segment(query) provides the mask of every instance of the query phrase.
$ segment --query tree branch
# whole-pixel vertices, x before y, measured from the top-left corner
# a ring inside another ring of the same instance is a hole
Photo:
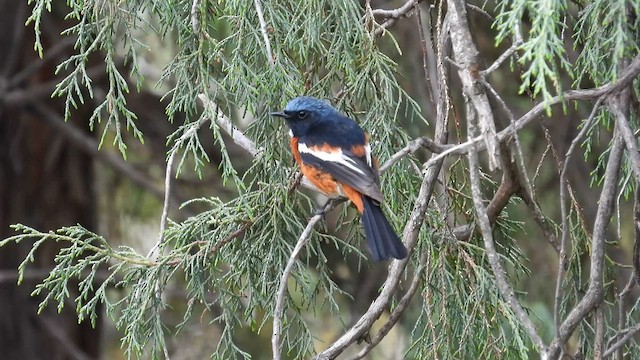
[[[407,17],[407,18],[411,16],[411,12],[422,0],[408,0],[404,5],[396,9],[390,10],[379,9],[375,9],[371,11],[372,15],[384,16],[387,19],[377,28],[373,31],[374,36],[379,36],[383,34],[386,30],[388,28],[394,25],[399,19],[403,17]]]
[[[319,221],[323,218],[323,214],[319,213],[312,217],[309,221],[306,227],[300,236],[286,266],[281,276],[278,289],[274,311],[273,327],[271,340],[272,344],[273,360],[281,360],[281,343],[280,339],[282,330],[282,318],[284,313],[285,299],[288,283],[288,279],[299,256],[300,252],[309,239],[311,232],[318,221]]]
[[[167,161],[165,177],[165,188],[164,197],[163,208],[160,221],[160,227],[157,241],[146,257],[154,261],[157,259],[158,252],[164,240],[164,234],[166,227],[167,222],[170,203],[171,189],[171,183],[175,158],[177,151],[170,151],[169,157]]]
[[[499,143],[497,139],[495,123],[492,110],[484,87],[479,72],[479,53],[472,38],[467,18],[466,6],[464,0],[447,0],[448,14],[456,25],[450,28],[451,39],[456,62],[460,66],[458,69],[458,74],[462,84],[464,93],[473,106],[474,110],[477,114],[478,121],[480,126],[481,135],[488,151],[490,170],[500,166],[500,154]]]
[[[540,353],[542,358],[546,358],[546,347],[542,339],[537,332],[531,320],[517,299],[513,290],[507,280],[505,272],[500,262],[499,256],[495,248],[490,220],[483,202],[480,186],[480,172],[478,162],[478,150],[472,148],[468,155],[471,189],[477,220],[484,243],[487,258],[495,278],[496,284],[501,295],[509,305],[527,332],[532,342]],[[474,136],[476,132],[475,115],[471,104],[467,104],[469,116],[467,120],[469,136]]]
[[[404,157],[410,154],[413,154],[417,151],[422,148],[426,148],[433,153],[439,153],[450,146],[448,145],[441,145],[426,137],[420,137],[410,141],[405,147],[394,154],[379,168],[379,172],[382,173],[387,170],[394,165]]]
[[[498,141],[502,142],[510,140],[514,134],[539,116],[549,107],[565,101],[586,100],[594,100],[606,95],[617,92],[630,85],[635,78],[640,74],[640,54],[632,62],[622,74],[618,80],[596,88],[577,90],[570,90],[552,98],[550,100],[539,103],[516,121],[514,127],[508,127],[497,133]],[[425,170],[443,158],[453,154],[461,155],[466,153],[470,147],[477,145],[479,150],[484,148],[482,136],[477,136],[463,143],[452,146],[436,156],[431,158],[424,166]]]
[[[414,274],[408,290],[398,302],[396,307],[390,315],[386,322],[382,325],[380,329],[366,346],[357,354],[349,359],[352,360],[356,360],[364,358],[374,347],[380,343],[398,321],[408,306],[418,288],[424,270],[429,267],[429,253],[426,249],[421,256],[418,268],[414,272]]]
[[[549,359],[558,359],[565,343],[580,322],[597,306],[603,301],[603,280],[604,256],[605,235],[612,213],[618,178],[619,167],[621,163],[624,147],[624,143],[617,125],[616,127],[604,177],[604,181],[598,204],[591,245],[591,265],[588,290],[585,295],[571,311],[561,325],[549,347]]]
[[[260,29],[264,40],[266,52],[269,64],[273,67],[275,66],[275,59],[273,55],[269,38],[267,25],[265,21],[264,16],[263,9],[260,0],[254,0],[254,2],[259,21],[260,25]]]
[[[605,351],[603,355],[603,359],[605,359],[612,355],[614,352],[620,348],[627,342],[631,339],[639,332],[640,332],[640,324],[636,324],[635,326],[629,329],[628,330],[624,336],[610,347],[610,348]]]

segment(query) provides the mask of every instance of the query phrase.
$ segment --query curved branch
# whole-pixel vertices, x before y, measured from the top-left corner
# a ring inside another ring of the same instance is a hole
[[[388,28],[394,25],[400,18],[407,17],[411,16],[411,12],[422,0],[408,0],[404,5],[396,9],[392,10],[376,9],[371,11],[372,15],[378,15],[383,16],[387,19],[377,28],[373,31],[374,36],[379,36],[383,34],[386,30]]]
[[[409,288],[399,301],[396,307],[390,315],[388,319],[367,345],[356,355],[350,358],[350,360],[356,360],[364,358],[374,347],[380,343],[398,321],[408,306],[418,288],[423,271],[428,267],[429,261],[429,253],[426,249],[422,254],[420,260],[420,265],[415,271]]]
[[[292,271],[302,249],[309,239],[310,238],[310,234],[317,222],[321,220],[324,214],[320,213],[312,217],[309,221],[306,227],[300,236],[286,266],[281,276],[275,304],[272,335],[272,351],[274,360],[281,360],[281,343],[280,341],[282,329],[282,319],[284,312],[284,305],[289,276]]]

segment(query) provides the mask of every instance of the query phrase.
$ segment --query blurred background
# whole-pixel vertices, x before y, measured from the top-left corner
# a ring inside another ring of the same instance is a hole
[[[63,1],[54,2],[52,12],[42,19],[43,59],[34,50],[34,30],[24,24],[31,11],[26,1],[0,0],[0,123],[0,239],[13,235],[10,224],[21,223],[42,230],[51,230],[70,225],[79,224],[104,236],[115,246],[120,243],[146,253],[157,238],[162,202],[167,138],[181,122],[168,123],[161,97],[166,89],[154,87],[164,67],[176,52],[175,42],[161,41],[150,34],[145,35],[149,50],[140,61],[145,78],[142,90],[129,93],[128,106],[140,117],[137,122],[146,142],[130,141],[127,161],[106,141],[99,152],[100,126],[93,132],[89,131],[88,119],[106,91],[107,79],[100,56],[95,56],[92,76],[95,99],[78,105],[68,122],[64,121],[64,100],[50,97],[63,73],[55,75],[56,66],[75,52],[73,37],[59,34],[74,23],[63,19],[67,12]],[[74,303],[69,303],[59,313],[55,307],[47,307],[38,315],[39,297],[30,296],[35,286],[47,276],[61,244],[47,242],[35,256],[35,264],[28,267],[20,287],[16,269],[29,252],[31,244],[9,245],[0,249],[0,359],[126,359],[118,343],[121,336],[107,317],[101,316],[93,327],[89,322],[78,323]],[[559,222],[556,155],[565,153],[582,119],[588,117],[590,109],[580,105],[568,107],[528,127],[519,139],[526,150],[525,159],[533,174],[541,206],[547,215]],[[519,237],[519,245],[530,260],[531,276],[514,279],[516,288],[528,294],[526,305],[533,309],[548,334],[552,333],[553,281],[557,265],[556,255],[551,247],[539,245],[544,241],[538,228],[527,223],[528,212],[517,204],[507,207],[513,219],[522,220],[523,231],[529,235]],[[398,63],[398,78],[403,87],[423,108],[425,118],[430,119],[435,111],[428,107],[429,90],[423,74],[423,61],[416,16],[399,21],[391,30],[403,53],[399,55],[389,38],[381,39],[382,48]],[[216,196],[229,199],[236,192],[223,186],[217,168],[220,156],[209,136],[202,136],[203,144],[212,162],[201,178],[187,172],[176,180],[172,195],[171,220],[179,221],[198,212],[197,205],[177,211],[178,204],[195,197]],[[172,359],[197,359],[208,358],[219,330],[204,314],[169,342]],[[358,291],[357,302],[345,301],[345,309],[360,314],[375,296],[384,276],[384,267],[373,267],[343,277],[336,271],[341,288],[352,294]],[[594,218],[598,189],[588,181],[598,159],[576,156],[569,170],[570,179],[587,224]],[[519,72],[517,66],[505,66],[491,75],[491,81],[519,117],[535,103],[528,94],[518,94]],[[510,44],[495,46],[493,20],[481,11],[469,11],[476,41],[487,66]],[[164,293],[174,308],[166,310],[166,322],[173,325],[182,321],[185,296],[183,287],[176,283]],[[268,334],[256,336],[249,328],[245,334],[238,334],[239,340],[257,359],[270,358]],[[609,253],[613,261],[629,264],[634,229],[622,228],[619,244]],[[396,344],[402,341],[403,333],[393,334],[370,356],[383,359],[398,357]],[[327,339],[335,337],[341,329],[317,317],[318,334]],[[240,173],[249,166],[251,158],[228,142]],[[434,134],[427,124],[406,121],[406,127],[412,136]],[[453,123],[449,136],[452,143],[463,141],[465,124]],[[398,8],[404,1],[370,1],[373,8]],[[451,76],[454,101],[461,103],[456,76]],[[610,135],[603,132],[594,147],[606,148]],[[509,120],[498,114],[499,128],[505,127]],[[630,216],[632,209],[621,207],[621,217]],[[430,5],[425,1],[422,14],[429,14]],[[629,276],[623,271],[619,275],[622,280]],[[569,87],[571,79],[561,79]],[[484,1],[471,2],[481,7]]]

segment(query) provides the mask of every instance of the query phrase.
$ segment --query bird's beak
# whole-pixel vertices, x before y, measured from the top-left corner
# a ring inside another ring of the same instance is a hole
[[[289,115],[284,112],[280,111],[282,112],[271,112],[270,115],[273,116],[280,117],[285,119],[289,118]]]

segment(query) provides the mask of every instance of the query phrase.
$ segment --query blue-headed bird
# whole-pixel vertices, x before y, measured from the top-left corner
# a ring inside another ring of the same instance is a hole
[[[290,143],[291,151],[303,174],[317,189],[330,198],[346,197],[351,201],[362,215],[362,221],[371,255],[376,262],[390,258],[402,259],[407,256],[407,251],[383,213],[381,207],[383,196],[381,192],[379,176],[375,160],[372,156],[367,134],[363,130],[354,120],[342,114],[326,102],[312,97],[302,96],[289,101],[283,112],[274,112],[270,114],[285,119],[290,131],[291,138]]]

